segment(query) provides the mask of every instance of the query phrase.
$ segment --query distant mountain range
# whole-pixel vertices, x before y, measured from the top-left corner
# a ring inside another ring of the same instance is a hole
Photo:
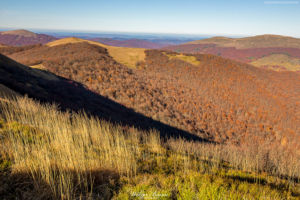
[[[200,40],[192,41],[185,44],[216,44],[217,47],[234,47],[237,49],[257,48],[276,47],[285,47],[296,48],[300,48],[300,39],[287,36],[275,35],[268,34],[264,35],[260,35],[251,37],[239,38],[218,37],[214,37]]]
[[[31,45],[40,43],[45,44],[58,39],[56,38],[48,35],[42,34],[37,34],[26,30],[20,29],[21,30],[8,31],[4,32],[0,32],[0,44],[11,45],[16,46]]]
[[[168,38],[164,39],[159,39],[155,38],[153,39],[149,38],[141,39],[124,37],[104,38],[106,37],[91,38],[92,35],[86,34],[88,35],[79,35],[79,38],[84,39],[90,39],[88,40],[99,42],[107,45],[119,47],[129,47],[140,48],[153,49],[180,44],[193,41],[192,39],[175,39],[177,38],[170,39]],[[37,44],[39,43],[44,44],[63,38],[72,37],[79,34],[69,35],[63,35],[55,34],[49,35],[43,34],[39,34],[25,30],[22,29],[10,31],[0,32],[0,46],[7,45],[20,46]]]
[[[121,41],[108,38],[91,38],[93,39],[89,39],[89,40],[102,43],[110,46],[123,47],[132,47],[139,48],[154,49],[169,46],[173,45],[174,44],[162,43],[156,43],[144,40],[139,39],[135,39],[125,40]]]
[[[231,59],[237,61],[251,64],[257,67],[269,68],[278,71],[283,71],[287,70],[300,72],[300,39],[286,36],[274,35],[263,35],[241,38],[215,37],[192,41],[192,38],[184,38],[180,37],[176,38],[162,37],[162,38],[146,36],[137,36],[137,38],[130,38],[135,36],[124,35],[102,34],[101,37],[96,37],[100,34],[73,34],[80,35],[81,38],[86,38],[85,42],[95,42],[102,45],[106,45],[106,47],[115,58],[121,58],[116,60],[127,66],[133,67],[137,59],[131,54],[123,53],[126,52],[135,52],[134,55],[140,57],[146,49],[154,49],[171,50],[180,53],[191,53],[212,54]],[[64,39],[66,35],[56,35],[57,37],[44,34],[39,34],[22,29],[12,31],[0,32],[0,48],[8,45],[11,46],[20,46],[38,44],[45,44],[59,40],[62,36]],[[84,41],[78,38],[76,39],[66,39],[73,42]],[[119,47],[132,48],[131,50],[119,48]],[[96,38],[91,38],[93,36]]]
[[[195,53],[219,55],[219,56],[242,62],[251,64],[258,67],[269,68],[278,71],[290,70],[293,71],[300,71],[300,39],[286,36],[274,35],[259,35],[259,36],[240,38],[213,37],[211,38],[194,41],[179,45],[175,45],[161,48],[167,50],[171,50],[180,53]]]

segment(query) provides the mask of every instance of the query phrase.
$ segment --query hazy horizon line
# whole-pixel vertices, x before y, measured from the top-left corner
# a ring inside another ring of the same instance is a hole
[[[146,35],[144,36],[151,35],[158,35],[173,36],[177,36],[196,37],[214,37],[218,36],[235,37],[245,37],[250,36],[252,35],[247,35],[229,34],[231,35],[225,34],[205,34],[183,33],[168,33],[148,32],[130,32],[120,31],[92,30],[85,30],[65,29],[47,29],[27,28],[14,28],[0,27],[0,31],[7,31],[18,30],[22,29],[34,32],[40,32],[59,33],[63,33],[90,34],[116,34],[116,35],[120,34],[127,35],[125,34],[134,35]]]
[[[254,35],[249,35],[229,34],[231,35],[225,34],[199,34],[179,33],[162,33],[152,32],[154,33],[148,32],[134,32],[114,31],[109,31],[101,30],[103,31],[97,30],[85,30],[65,29],[47,29],[27,28],[10,28],[0,27],[0,31],[8,31],[24,29],[32,32],[41,33],[47,33],[68,34],[101,34],[122,35],[126,35],[147,36],[158,36],[189,37],[203,37],[207,38],[212,37],[218,37],[218,36],[237,38],[248,37],[262,35],[279,35],[277,34],[269,33]],[[300,38],[300,36],[298,37],[287,35],[280,35],[283,36],[287,36],[296,38]]]

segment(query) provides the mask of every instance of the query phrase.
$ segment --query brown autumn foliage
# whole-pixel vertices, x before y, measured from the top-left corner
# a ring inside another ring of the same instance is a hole
[[[27,37],[22,35],[6,34],[0,34],[0,43],[2,43],[8,45],[22,46],[23,45],[32,45],[40,43],[44,44],[57,40],[57,38],[44,34],[36,34],[36,36],[34,37]]]
[[[129,47],[140,48],[155,49],[165,47],[170,45],[172,44],[169,44],[157,43],[139,39],[130,39],[122,41],[117,40],[108,38],[92,38],[88,40],[102,43],[110,46],[121,47]]]
[[[177,54],[169,51],[146,50],[146,62],[136,62],[137,69],[130,69],[114,61],[108,54],[105,48],[85,43],[69,44],[52,47],[38,46],[17,53],[7,54],[10,58],[27,65],[43,64],[51,73],[68,78],[86,85],[90,90],[134,110],[136,112],[165,124],[172,126],[208,140],[222,143],[228,141],[241,144],[250,141],[262,142],[267,140],[273,145],[281,144],[286,145],[295,143],[298,139],[299,130],[300,104],[300,75],[293,72],[278,72],[257,68],[253,66],[212,55],[194,54],[185,54],[189,56],[195,56],[201,64],[196,66],[179,59],[169,59],[166,54]],[[6,51],[0,49],[0,54]]]
[[[208,54],[219,55],[222,57],[246,63],[249,63],[258,59],[269,56],[273,54],[283,54],[287,55],[292,58],[300,58],[300,49],[296,48],[275,47],[255,48],[242,49],[238,49],[234,47],[219,47],[215,44],[184,44],[180,45],[176,45],[166,47],[160,48],[164,50],[169,50],[182,53],[199,53]]]
[[[17,53],[28,50],[33,48],[40,47],[43,45],[41,44],[34,44],[34,45],[18,46],[19,47],[13,46],[8,46],[2,47],[2,49],[0,50],[2,54],[7,55],[8,55],[12,54]]]

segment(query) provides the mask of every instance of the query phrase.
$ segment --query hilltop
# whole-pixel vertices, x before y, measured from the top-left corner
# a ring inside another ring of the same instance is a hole
[[[35,37],[36,39],[37,34],[23,29],[19,29],[21,30],[17,30],[9,31],[1,32],[1,35],[9,34],[10,35],[15,35],[27,37]]]
[[[21,30],[17,30],[2,32],[0,34],[0,43],[7,44],[5,45],[10,45],[19,46],[36,44],[40,43],[44,44],[48,43],[57,39],[57,38],[48,35],[42,34],[37,34],[26,30],[20,29]]]
[[[135,63],[140,60],[144,60],[145,56],[144,50],[145,51],[146,49],[141,48],[137,48],[117,47],[109,46],[101,43],[88,40],[81,39],[73,37],[69,37],[71,38],[66,38],[54,41],[46,44],[47,46],[51,47],[64,44],[72,43],[78,43],[87,42],[87,43],[96,45],[102,47],[106,48],[108,51],[110,56],[112,56],[116,61],[129,67],[135,67]]]
[[[218,48],[219,47],[234,47],[237,49],[258,48],[275,47],[296,48],[300,48],[300,39],[287,36],[275,35],[265,34],[267,35],[260,35],[251,37],[239,38],[218,37],[214,37],[206,39],[194,41],[186,43],[184,44],[216,44]]]

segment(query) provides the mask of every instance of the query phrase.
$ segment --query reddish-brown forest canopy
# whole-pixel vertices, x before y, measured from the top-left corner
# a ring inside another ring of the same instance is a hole
[[[300,58],[300,49],[296,48],[273,47],[263,48],[236,49],[235,47],[219,47],[218,48],[216,44],[181,44],[183,45],[178,45],[166,47],[161,48],[161,49],[174,51],[180,53],[201,53],[208,54],[219,55],[222,57],[228,58],[233,60],[242,62],[247,63],[251,62],[260,58],[269,56],[273,54],[283,54],[296,58]]]
[[[57,38],[44,34],[36,34],[36,37],[27,37],[19,35],[7,34],[0,34],[0,44],[3,44],[17,46],[30,45],[37,44],[39,43],[44,44],[57,40]]]
[[[300,74],[293,72],[279,72],[255,67],[251,65],[208,54],[185,54],[189,56],[195,56],[201,65],[196,66],[179,59],[170,59],[166,54],[177,54],[171,51],[146,50],[146,61],[137,62],[137,69],[129,69],[113,60],[104,48],[85,43],[79,43],[50,47],[39,45],[25,47],[21,49],[17,47],[0,48],[0,52],[19,62],[28,65],[42,64],[52,73],[68,78],[86,85],[89,89],[116,102],[163,123],[186,131],[197,136],[216,142],[231,141],[235,143],[240,143],[252,141],[269,141],[273,145],[291,143],[299,141],[300,93]]]
[[[89,39],[89,40],[102,43],[110,46],[123,47],[128,47],[141,48],[154,49],[164,47],[172,45],[170,44],[166,44],[151,42],[139,39],[133,39],[121,41],[107,38],[91,38],[93,39]]]

